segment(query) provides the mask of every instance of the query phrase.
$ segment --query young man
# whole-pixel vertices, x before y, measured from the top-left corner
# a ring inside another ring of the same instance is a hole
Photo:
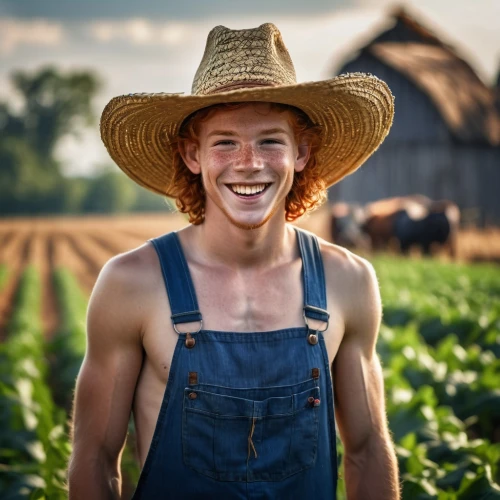
[[[399,499],[397,464],[386,422],[382,373],[374,348],[382,312],[376,276],[368,261],[287,224],[323,201],[327,187],[358,168],[385,138],[393,117],[393,99],[386,85],[374,77],[359,74],[342,76],[323,82],[296,85],[293,66],[276,27],[268,23],[256,29],[235,31],[219,26],[210,32],[205,53],[194,81],[192,95],[131,95],[113,99],[104,112],[101,124],[102,137],[115,162],[140,185],[175,198],[180,210],[189,214],[191,225],[112,259],[101,272],[91,298],[88,313],[88,350],[77,381],[74,414],[74,449],[69,470],[70,500],[120,498],[120,460],[131,410],[134,415],[142,471],[134,499],[269,499],[336,498],[337,468],[335,421],[344,445],[345,478],[349,500]]]

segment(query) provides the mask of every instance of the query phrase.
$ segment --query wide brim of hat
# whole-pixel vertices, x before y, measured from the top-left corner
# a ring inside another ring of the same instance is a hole
[[[215,104],[252,101],[281,103],[294,106],[304,111],[315,124],[321,127],[322,138],[317,155],[317,164],[327,188],[357,170],[380,145],[388,133],[392,123],[394,111],[393,97],[387,85],[375,76],[359,73],[341,75],[325,81],[275,87],[257,87],[201,96],[176,94],[133,94],[116,97],[110,101],[103,111],[100,126],[102,139],[111,157],[122,170],[137,183],[150,190],[163,195],[175,196],[175,190],[171,185],[173,170],[173,152],[172,143],[177,136],[182,122],[195,111]]]

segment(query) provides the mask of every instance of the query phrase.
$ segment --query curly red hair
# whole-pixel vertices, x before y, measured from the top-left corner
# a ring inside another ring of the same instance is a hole
[[[321,132],[318,126],[314,125],[304,112],[292,106],[270,102],[270,109],[288,113],[290,123],[297,143],[305,141],[311,145],[310,157],[306,166],[302,171],[295,173],[292,187],[286,198],[285,207],[285,219],[290,222],[319,207],[327,199],[325,182],[319,174],[317,166],[317,152],[320,141]],[[185,164],[180,153],[180,149],[186,141],[196,142],[200,124],[212,116],[219,109],[236,109],[249,105],[244,103],[224,103],[204,108],[192,114],[183,122],[178,137],[172,144],[174,152],[173,175],[169,191],[174,196],[178,210],[189,215],[189,222],[195,225],[201,224],[204,220],[205,208],[205,193],[201,176],[190,171]]]

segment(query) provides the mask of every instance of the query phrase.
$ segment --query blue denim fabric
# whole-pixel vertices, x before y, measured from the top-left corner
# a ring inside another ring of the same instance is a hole
[[[319,500],[336,498],[337,464],[332,383],[325,343],[321,332],[313,332],[305,326],[274,331],[249,333],[202,330],[190,336],[195,339],[195,346],[189,349],[186,344],[187,334],[180,334],[173,356],[169,377],[150,449],[133,499],[282,499],[287,500],[311,498]],[[171,233],[152,240],[159,256],[170,302],[174,324],[201,317],[188,267],[177,234]],[[304,313],[307,318],[327,319],[324,271],[317,241],[312,234],[296,230],[303,263]],[[310,334],[317,335],[317,343],[307,341]]]

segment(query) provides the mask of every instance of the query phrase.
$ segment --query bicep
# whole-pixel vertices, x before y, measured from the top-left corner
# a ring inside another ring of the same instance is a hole
[[[384,436],[387,429],[383,376],[380,362],[375,349],[381,318],[381,303],[377,280],[372,266],[366,263],[361,267],[353,294],[344,338],[340,346],[333,365],[333,375],[335,391],[336,418],[342,441],[347,452],[354,453],[362,448],[372,436]]]
[[[87,351],[77,380],[73,416],[73,433],[74,455],[86,456],[91,460],[102,454],[109,460],[113,461],[117,459],[125,441],[135,388],[142,361],[142,350],[134,308],[130,307],[120,273],[119,265],[110,264],[102,271],[91,297],[87,317]]]

